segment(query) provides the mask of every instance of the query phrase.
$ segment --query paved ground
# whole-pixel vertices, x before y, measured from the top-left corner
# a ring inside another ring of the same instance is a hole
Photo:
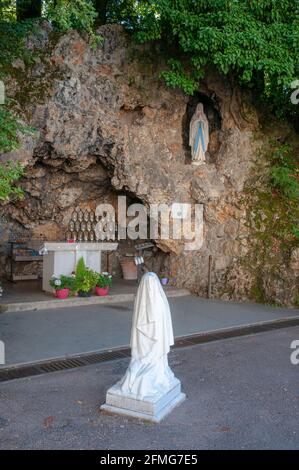
[[[170,355],[170,363],[175,373],[181,380],[188,399],[158,425],[148,424],[121,417],[102,415],[98,409],[105,399],[105,390],[122,376],[128,363],[127,359],[3,383],[0,389],[0,449],[222,449],[299,449],[299,367],[290,363],[290,342],[299,338],[299,326],[250,336],[213,342],[173,351]]]
[[[100,305],[47,310],[6,313],[0,315],[0,340],[5,341],[6,353],[6,365],[19,363],[30,362],[57,357],[128,345],[130,338],[131,319],[133,307],[132,303],[109,305]],[[264,306],[265,305],[227,302],[207,300],[192,296],[169,298],[174,328],[174,333],[176,337],[222,329],[292,317],[299,317],[299,310]]]
[[[42,291],[42,280],[32,280],[13,282],[6,281],[2,281],[4,291],[4,295],[0,300],[0,306],[7,303],[19,303],[41,301],[53,300],[53,295],[50,293]],[[121,279],[113,279],[113,286],[111,289],[111,294],[135,293],[137,289],[137,281],[129,281]]]

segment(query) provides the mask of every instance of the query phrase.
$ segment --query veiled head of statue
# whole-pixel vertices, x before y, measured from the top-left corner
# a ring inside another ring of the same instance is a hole
[[[144,274],[141,280],[139,288],[146,289],[146,288],[152,290],[158,287],[160,288],[160,281],[157,275],[153,272],[148,272]]]

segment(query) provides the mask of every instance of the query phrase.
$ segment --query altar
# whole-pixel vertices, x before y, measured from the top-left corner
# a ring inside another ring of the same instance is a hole
[[[86,266],[98,272],[102,272],[102,252],[108,252],[116,250],[118,246],[118,243],[108,242],[87,243],[81,242],[70,243],[60,242],[45,242],[42,249],[43,257],[43,278],[42,287],[44,291],[53,293],[53,288],[50,286],[49,282],[52,276],[69,275],[74,272],[78,261],[82,256],[86,265]]]

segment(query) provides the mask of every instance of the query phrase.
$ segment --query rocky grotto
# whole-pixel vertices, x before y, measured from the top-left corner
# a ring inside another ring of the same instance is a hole
[[[254,103],[251,96],[213,70],[207,73],[196,94],[190,97],[165,85],[158,72],[165,66],[158,45],[136,45],[120,25],[105,25],[99,29],[104,41],[95,48],[91,47],[86,36],[75,31],[56,36],[45,21],[40,32],[29,40],[30,47],[38,52],[34,64],[28,68],[21,59],[14,62],[6,86],[6,94],[15,100],[14,107],[27,123],[35,129],[33,133],[20,136],[21,145],[19,149],[1,156],[1,162],[13,158],[21,161],[26,170],[21,182],[25,197],[1,205],[1,276],[8,270],[7,257],[8,241],[20,237],[53,240],[64,240],[70,217],[75,207],[94,209],[99,203],[109,202],[115,205],[118,195],[127,195],[132,202],[141,202],[148,206],[153,203],[199,203],[204,205],[204,243],[199,251],[185,252],[183,243],[176,240],[155,240],[157,248],[153,261],[153,268],[168,267],[174,285],[185,287],[205,298],[208,292],[209,258],[211,263],[211,297],[229,300],[247,300],[293,306],[298,295],[299,246],[292,242],[283,250],[274,242],[268,246],[261,233],[271,233],[274,218],[284,215],[271,208],[271,200],[259,197],[268,163],[266,156],[271,139],[289,140],[298,148],[298,139],[289,127],[262,113]],[[204,164],[193,166],[189,144],[189,125],[198,103],[202,103],[209,125],[209,143]],[[120,276],[119,255],[133,249],[133,243],[123,242],[113,259],[113,275]]]

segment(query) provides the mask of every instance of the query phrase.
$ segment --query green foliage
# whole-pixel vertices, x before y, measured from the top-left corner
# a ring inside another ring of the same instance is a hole
[[[91,1],[85,0],[49,0],[47,4],[46,16],[55,26],[59,30],[63,32],[71,29],[84,30],[90,30],[97,15],[96,11],[94,9]]]
[[[15,186],[15,182],[23,175],[23,167],[19,162],[15,163],[10,161],[5,164],[0,164],[0,200],[4,201],[8,200],[10,196],[21,197],[23,196],[23,191],[19,188]]]
[[[219,71],[225,75],[232,75],[238,78],[240,83],[254,88],[268,100],[278,113],[294,113],[294,105],[290,104],[291,82],[297,78],[299,73],[299,15],[298,0],[220,0],[152,0],[136,2],[140,5],[150,5],[132,25],[136,33],[136,39],[142,42],[160,39],[166,47],[168,57],[182,62],[185,73],[178,69],[174,70],[172,66],[163,75],[169,85],[179,86],[189,93],[196,89],[196,84],[207,66],[216,66]]]
[[[260,276],[258,275],[255,280],[255,282],[251,288],[250,296],[255,302],[260,303],[266,303],[265,295],[262,286],[262,282]]]
[[[76,268],[75,280],[75,284],[76,288],[77,291],[88,292],[95,287],[98,280],[98,273],[87,267],[86,266],[83,257],[81,257],[78,261]]]
[[[298,172],[295,152],[292,146],[283,144],[276,145],[272,142],[271,149],[267,156],[269,163],[268,175],[265,177],[263,172],[261,177],[258,178],[256,183],[251,185],[247,190],[250,196],[251,205],[249,225],[257,246],[257,262],[263,263],[272,259],[275,264],[279,259],[278,254],[288,253],[292,247],[298,246],[299,240],[299,206],[298,202],[299,196],[299,187]]]
[[[95,287],[97,280],[97,273],[96,273],[90,269],[87,268],[85,272],[83,277],[79,278],[76,279],[76,290],[84,292],[88,292]]]
[[[270,182],[272,187],[279,190],[287,199],[295,200],[299,198],[299,174],[298,165],[296,165],[296,161],[293,148],[289,145],[282,145],[273,152],[271,156]]]
[[[76,277],[72,276],[61,275],[57,277],[53,276],[52,277],[49,282],[52,288],[56,290],[61,290],[67,288],[74,292],[75,288],[75,278]]]
[[[287,226],[289,234],[299,241],[299,181],[298,158],[293,147],[288,144],[283,144],[273,149],[269,156],[271,166],[269,172],[270,182],[270,186],[278,192],[276,195],[281,201],[284,207],[283,209],[284,213],[283,218],[287,218],[288,222]]]
[[[28,49],[25,41],[31,31],[38,30],[39,19],[33,18],[27,19],[23,21],[16,21],[16,10],[14,1],[6,0],[0,0],[0,71],[6,65],[10,65],[12,60],[16,58],[22,58],[25,62],[30,63],[34,60],[34,53]],[[96,44],[102,40],[101,36],[96,35],[94,30],[97,13],[93,5],[92,0],[47,0],[43,2],[43,17],[50,21],[56,30],[63,33],[71,29],[88,32],[91,36],[92,44]]]
[[[73,276],[65,276],[66,278],[64,282],[65,282],[65,287],[70,289],[70,290],[73,294],[76,290],[76,280],[75,276],[71,275]]]
[[[98,16],[91,0],[49,0],[46,5],[46,16],[53,24],[58,31],[65,32],[71,29],[75,29],[81,31],[86,31],[89,33],[94,44],[101,41],[101,37],[95,34],[94,29],[95,20]]]
[[[285,276],[283,266],[287,266],[290,261],[293,250],[299,246],[299,232],[298,175],[296,157],[296,153],[293,147],[289,145],[270,142],[270,148],[263,159],[267,159],[269,164],[268,171],[265,173],[264,161],[260,166],[258,163],[252,180],[246,189],[247,196],[243,201],[247,210],[247,225],[251,233],[250,249],[244,258],[243,262],[255,278],[251,291],[252,298],[259,302],[273,303],[273,299],[266,297],[263,280],[265,272],[274,279],[287,286],[289,281]]]
[[[197,88],[199,80],[209,66],[216,67],[222,74],[236,77],[240,83],[254,89],[281,116],[285,116],[295,120],[298,115],[298,108],[290,102],[291,83],[299,77],[299,0],[196,0],[110,0],[99,2],[88,0],[44,0],[43,16],[49,19],[57,30],[63,32],[72,29],[88,32],[91,36],[93,45],[101,39],[94,33],[97,16],[96,7],[105,9],[102,16],[110,23],[121,23],[134,33],[139,42],[160,40],[164,48],[164,53],[168,61],[169,68],[162,73],[167,84],[172,87],[180,87],[188,94],[192,94]],[[9,55],[18,56],[26,30],[29,26],[28,22],[15,23],[14,2],[7,0],[0,1],[3,5],[0,21],[8,23],[0,26],[0,57],[0,62],[8,61]],[[1,39],[2,29],[8,41]]]
[[[29,66],[33,64],[35,59],[35,52],[29,49],[26,45],[26,40],[30,34],[38,31],[38,21],[31,19],[18,23],[15,19],[15,2],[0,0],[0,79],[5,82],[6,77],[13,74],[18,76],[20,72],[15,70],[12,65],[14,60],[20,59],[24,62],[25,66]],[[30,133],[35,132],[33,128],[29,126],[21,124],[20,120],[13,112],[8,109],[12,101],[6,97],[6,106],[0,106],[0,153],[8,152],[14,150],[19,147],[18,133]]]
[[[75,273],[77,278],[82,277],[84,275],[86,268],[85,262],[83,257],[81,257],[78,261],[76,267],[76,273]]]
[[[19,23],[15,22],[15,6],[9,1],[0,1],[0,79],[4,79],[11,70],[13,60],[20,58],[27,64],[33,63],[33,53],[27,49],[25,41],[28,34],[34,30],[36,23],[30,20],[25,22]],[[18,133],[32,133],[34,129],[21,123],[17,116],[6,107],[12,102],[6,98],[6,105],[0,105],[0,153],[8,152],[17,149],[19,145]],[[23,167],[18,163],[10,162],[5,165],[1,164],[0,169],[0,200],[6,200],[12,195],[16,197],[20,197],[24,194],[21,189],[16,187],[14,183],[23,175]]]
[[[251,231],[258,241],[258,247],[260,256],[264,249],[266,254],[271,251],[271,256],[277,256],[277,253],[287,251],[293,246],[297,245],[299,240],[299,229],[298,225],[299,217],[299,209],[297,201],[288,199],[278,192],[271,192],[271,188],[252,188],[254,206],[251,213]]]
[[[147,36],[147,40],[155,39],[158,32],[154,31],[155,22],[152,20],[152,16],[159,15],[158,7],[160,2],[149,0],[108,0],[106,7],[106,23],[118,23],[123,25],[128,29],[132,31],[146,31]],[[148,38],[151,33],[152,37]]]
[[[19,146],[18,136],[18,132],[25,134],[32,133],[35,131],[32,127],[24,125],[18,121],[18,120],[12,112],[1,106],[0,109],[0,153],[8,152],[17,149]]]
[[[13,59],[22,59],[26,65],[31,65],[34,61],[35,53],[26,47],[26,39],[30,33],[37,32],[38,30],[38,20],[34,19],[30,19],[22,22],[17,22],[13,20],[7,21],[2,20],[0,15],[0,75],[3,75],[11,71]]]
[[[0,0],[0,21],[12,21],[16,19],[16,7],[15,3],[10,0]]]
[[[112,285],[112,276],[108,273],[103,272],[103,273],[98,274],[96,285],[97,286],[101,288],[111,287]]]
[[[198,81],[189,73],[185,72],[182,64],[179,60],[171,59],[167,62],[170,70],[161,72],[161,76],[165,79],[166,84],[170,87],[180,87],[187,95],[192,95],[198,87]]]

